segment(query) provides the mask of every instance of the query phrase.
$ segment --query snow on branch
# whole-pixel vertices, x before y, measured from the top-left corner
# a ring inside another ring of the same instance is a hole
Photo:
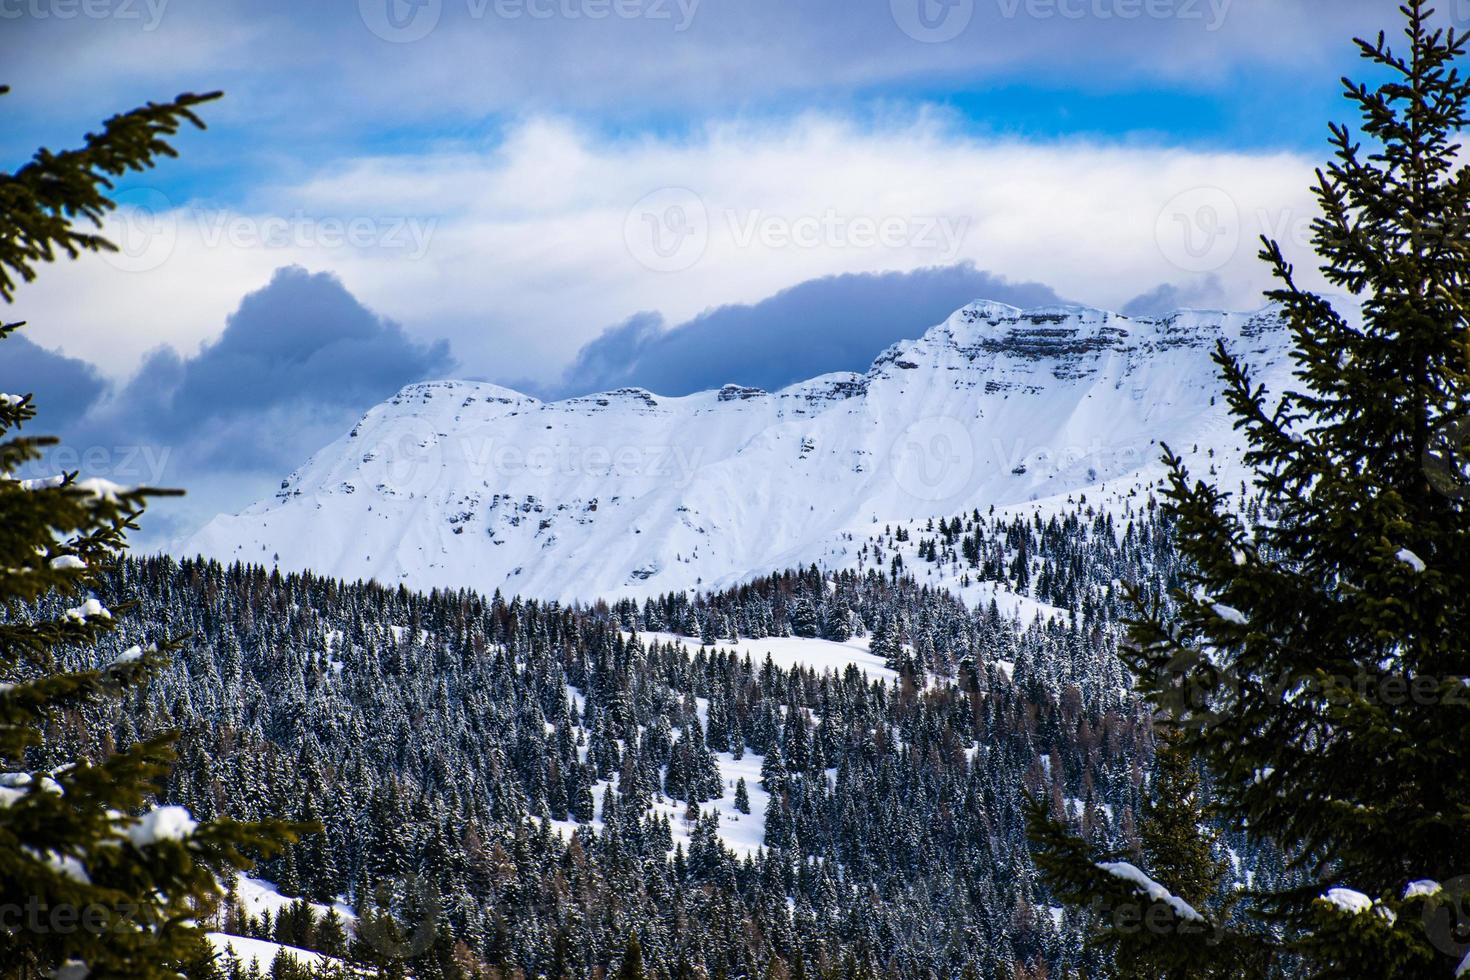
[[[79,622],[84,622],[90,618],[97,618],[112,619],[112,614],[95,598],[89,598],[80,606],[69,608],[65,614],[67,618]]]
[[[1237,625],[1244,626],[1248,623],[1246,616],[1239,610],[1234,607],[1221,603],[1215,602],[1211,607],[1215,614],[1220,618]]]
[[[146,813],[127,829],[126,835],[135,847],[144,848],[162,840],[183,840],[192,834],[197,826],[189,811],[182,806],[165,806]]]
[[[1425,571],[1427,566],[1424,561],[1412,551],[1406,548],[1401,548],[1396,552],[1396,557],[1399,561],[1408,566],[1416,573],[1421,573]]]
[[[1136,866],[1128,862],[1098,862],[1096,867],[1116,877],[1132,883],[1152,901],[1166,903],[1178,917],[1187,921],[1204,922],[1204,918],[1187,902],[1176,896],[1165,887],[1151,878]]]

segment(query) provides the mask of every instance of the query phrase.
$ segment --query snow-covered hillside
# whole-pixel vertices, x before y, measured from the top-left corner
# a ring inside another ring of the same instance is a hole
[[[1274,309],[1238,314],[1189,311],[1138,320],[1084,307],[1027,310],[982,301],[960,310],[920,338],[891,346],[864,374],[830,374],[773,393],[735,385],[674,399],[634,388],[547,403],[489,383],[439,382],[407,386],[285,480],[275,498],[213,521],[174,550],[418,587],[463,586],[560,599],[588,599],[724,586],[758,572],[815,561],[841,567],[877,526],[987,507],[1046,506],[1083,491],[1104,507],[1135,498],[1157,479],[1160,442],[1167,442],[1203,471],[1215,466],[1229,486],[1238,455],[1210,355],[1218,339],[1246,358],[1269,385],[1287,371],[1285,332]]]
[[[313,968],[330,966],[341,969],[341,962],[317,952],[298,948],[263,939],[221,931],[209,931],[207,937],[213,948],[222,957],[222,965],[232,960],[247,971],[252,965],[268,976],[278,955],[284,954],[301,966]],[[227,900],[244,918],[258,926],[265,919],[273,921],[296,901],[282,895],[274,883],[239,874]],[[355,933],[357,917],[351,908],[340,902],[330,906],[307,902],[312,914],[319,921],[335,911],[346,937]],[[222,911],[219,916],[221,925],[228,916]]]

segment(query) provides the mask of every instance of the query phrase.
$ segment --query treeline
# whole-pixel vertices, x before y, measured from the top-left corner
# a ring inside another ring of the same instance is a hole
[[[166,798],[203,817],[281,815],[325,826],[258,870],[286,893],[321,903],[344,897],[370,925],[346,941],[309,923],[272,923],[269,938],[335,954],[385,975],[595,977],[619,969],[634,936],[647,972],[671,976],[987,976],[1093,975],[1100,966],[1080,943],[1080,924],[1054,910],[1028,854],[1022,817],[1023,794],[1043,795],[1101,845],[1130,848],[1151,754],[1150,718],[1133,699],[1118,659],[1115,602],[1095,601],[1085,615],[1022,623],[890,574],[801,570],[769,576],[719,594],[577,608],[449,591],[421,593],[205,561],[128,560],[113,575],[108,603],[138,602],[114,639],[119,648],[186,633],[192,638],[170,669],[124,709],[69,718],[51,742],[84,753],[105,754],[167,727],[184,733]],[[1097,552],[1113,529],[1093,519],[1005,527],[974,518],[934,537],[943,550],[983,531],[982,555],[999,545],[1069,575],[1087,596],[1111,595],[1116,571],[1153,545],[1159,527],[1113,534],[1116,562]],[[891,643],[900,680],[885,684],[848,670],[788,669],[719,649],[728,636],[844,636]],[[739,759],[758,759],[764,814],[759,850],[729,848],[713,800],[746,811],[750,797],[729,772]],[[686,646],[644,641],[646,630],[691,635]]]

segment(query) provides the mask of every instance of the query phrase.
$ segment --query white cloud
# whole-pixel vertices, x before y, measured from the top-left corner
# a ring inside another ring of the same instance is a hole
[[[109,374],[123,374],[161,340],[186,351],[218,333],[240,297],[288,262],[338,274],[355,296],[420,337],[448,336],[466,373],[552,377],[583,342],[637,310],[656,310],[675,323],[717,304],[756,301],[794,283],[831,273],[906,270],[961,260],[1010,279],[1043,282],[1076,301],[1115,308],[1162,283],[1187,284],[1213,276],[1225,305],[1254,308],[1268,279],[1255,254],[1258,233],[1286,234],[1288,253],[1305,254],[1296,239],[1313,211],[1307,187],[1314,161],[1289,154],[1213,152],[1076,142],[1033,143],[968,137],[931,112],[866,128],[834,116],[810,115],[777,123],[725,122],[690,136],[607,139],[555,118],[528,118],[494,145],[441,146],[408,156],[363,158],[295,184],[259,191],[272,209],[230,216],[142,196],[155,210],[153,239],[131,236],[143,271],[125,273],[97,256],[52,271],[20,292],[20,312],[35,322],[32,339],[99,362]],[[172,247],[148,254],[172,229]]]

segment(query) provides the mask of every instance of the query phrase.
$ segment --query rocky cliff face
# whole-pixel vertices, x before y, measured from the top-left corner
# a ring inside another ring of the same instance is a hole
[[[585,599],[723,585],[760,571],[815,560],[840,564],[845,540],[866,535],[875,522],[900,521],[979,508],[1025,505],[1084,492],[1104,506],[1147,491],[1163,440],[1202,468],[1230,471],[1239,453],[1225,417],[1210,353],[1219,340],[1248,357],[1268,385],[1286,370],[1285,333],[1275,310],[1238,314],[1185,311],[1147,320],[1076,307],[1026,310],[983,301],[964,308],[922,336],[884,350],[865,374],[833,373],[773,393],[737,385],[674,399],[631,388],[547,403],[489,383],[437,382],[406,387],[286,479],[275,498],[214,521],[175,550],[419,587],[463,586],[563,599]]]

